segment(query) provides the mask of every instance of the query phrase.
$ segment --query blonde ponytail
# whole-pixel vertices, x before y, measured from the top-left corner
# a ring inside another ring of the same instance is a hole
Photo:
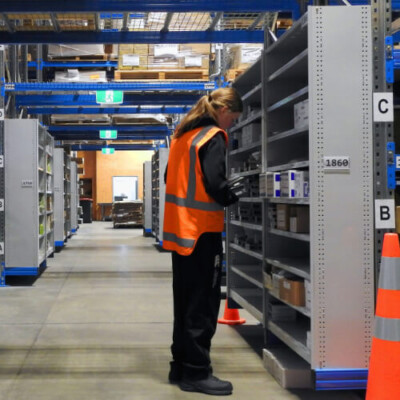
[[[222,107],[226,106],[231,112],[243,112],[243,105],[240,97],[236,90],[230,87],[228,88],[221,88],[214,91],[211,94],[202,96],[196,104],[191,109],[178,126],[173,137],[178,138],[188,131],[192,130],[201,119],[205,118],[209,118],[214,120],[217,126],[217,110]]]

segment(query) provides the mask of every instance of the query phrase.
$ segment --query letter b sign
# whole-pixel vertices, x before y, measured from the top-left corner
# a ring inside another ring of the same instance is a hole
[[[376,229],[395,229],[395,207],[394,200],[375,200],[375,221]]]

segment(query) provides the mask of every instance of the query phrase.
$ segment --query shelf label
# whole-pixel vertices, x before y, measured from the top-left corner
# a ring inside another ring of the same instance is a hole
[[[204,89],[207,90],[211,90],[215,89],[215,83],[205,83],[204,85]]]
[[[23,187],[33,187],[33,180],[22,180],[21,185]]]
[[[375,223],[376,229],[395,229],[395,204],[394,199],[387,199],[381,200],[375,199]]]
[[[103,104],[118,104],[123,103],[123,92],[121,91],[105,90],[107,91],[96,91],[96,103]]]
[[[394,120],[393,103],[393,93],[374,93],[373,96],[374,122],[391,122]]]
[[[327,156],[323,158],[324,171],[334,172],[349,172],[350,168],[350,157],[346,156]]]
[[[0,121],[4,121],[4,114],[5,116],[4,108],[0,108]]]
[[[0,255],[4,255],[4,242],[0,242]]]
[[[2,155],[0,155],[0,168],[4,168],[4,156]]]
[[[4,199],[0,199],[0,212],[3,212],[4,210]]]

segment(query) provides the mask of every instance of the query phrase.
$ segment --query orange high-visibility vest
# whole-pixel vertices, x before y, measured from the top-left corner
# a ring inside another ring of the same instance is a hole
[[[222,232],[224,228],[224,209],[212,197],[207,194],[205,189],[199,156],[199,151],[201,147],[219,133],[223,133],[226,143],[229,141],[226,131],[214,126],[209,126],[189,131],[177,139],[172,140],[169,154],[163,231],[163,249],[172,250],[181,255],[190,255],[193,251],[199,237],[206,232]]]

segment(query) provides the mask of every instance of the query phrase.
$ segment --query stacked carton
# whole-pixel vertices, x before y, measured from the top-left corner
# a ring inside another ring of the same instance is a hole
[[[124,44],[119,46],[119,70],[134,69],[165,70],[172,69],[209,69],[210,52],[211,48],[209,44],[155,44],[147,45],[143,44],[129,45]]]

